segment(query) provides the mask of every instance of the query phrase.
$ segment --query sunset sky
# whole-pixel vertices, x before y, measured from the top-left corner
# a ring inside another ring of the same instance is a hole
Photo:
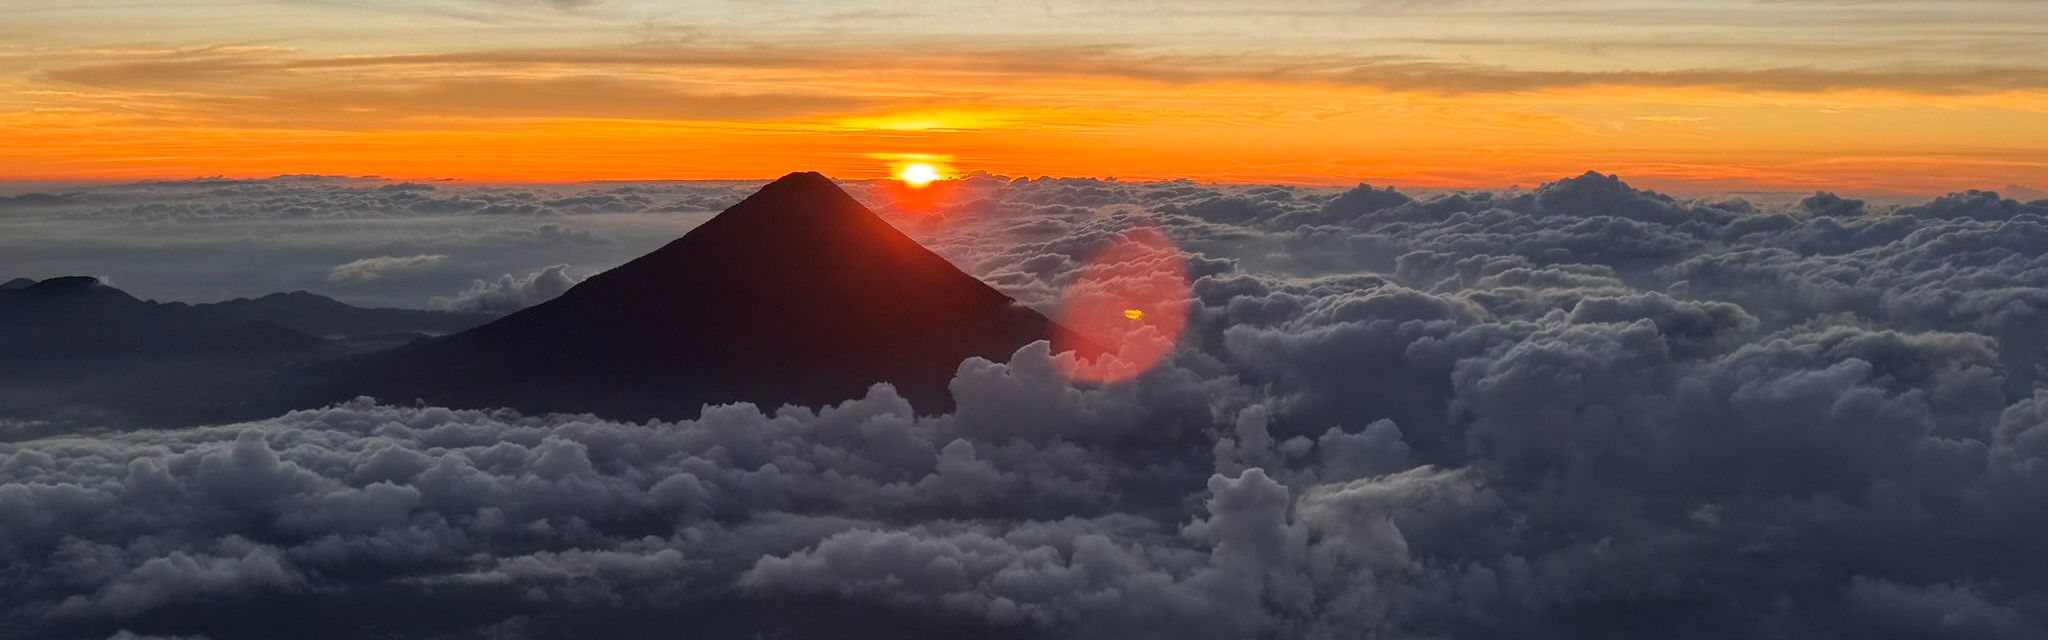
[[[959,172],[1344,185],[1364,181],[1422,188],[1530,185],[1590,170],[1620,173],[1636,184],[1676,191],[1802,190],[1918,194],[1962,188],[2048,188],[2048,42],[2048,3],[2022,0],[1274,0],[1253,11],[1224,1],[555,0],[9,0],[0,40],[0,180],[85,181],[307,173],[508,181],[764,178],[809,168],[848,178],[880,177],[905,157],[930,157]]]

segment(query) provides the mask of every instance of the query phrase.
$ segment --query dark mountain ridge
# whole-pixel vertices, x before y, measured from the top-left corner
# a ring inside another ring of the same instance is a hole
[[[224,321],[256,321],[274,324],[317,336],[350,337],[412,332],[438,335],[457,332],[485,324],[499,316],[487,313],[359,307],[305,291],[268,294],[259,298],[242,298],[213,303],[188,305],[195,314]],[[181,306],[185,303],[166,303]]]
[[[270,349],[318,344],[318,337],[346,338],[404,333],[446,334],[478,326],[496,318],[488,314],[352,306],[327,297],[302,291],[198,304],[142,300],[91,277],[71,276],[37,281],[21,277],[0,286],[0,334],[19,339],[0,343],[0,353],[30,348],[77,354],[81,351],[131,353],[178,352],[215,353],[248,349]]]
[[[248,418],[293,408],[288,402],[318,386],[304,372],[311,363],[388,349],[436,333],[456,331],[489,321],[489,316],[411,310],[358,308],[305,292],[204,304],[145,301],[88,276],[35,280],[19,278],[0,288],[0,413],[0,418],[59,419],[74,416],[103,424],[171,424],[191,421]]]
[[[144,301],[90,277],[58,277],[16,289],[0,290],[0,354],[65,358],[183,354],[224,354],[309,348],[321,342],[318,338],[271,322],[194,312],[192,306]]]

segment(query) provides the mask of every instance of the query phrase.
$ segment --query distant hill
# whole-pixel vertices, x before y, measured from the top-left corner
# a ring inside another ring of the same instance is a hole
[[[20,288],[0,290],[0,355],[70,358],[183,354],[218,355],[311,348],[322,342],[320,338],[273,323],[229,318],[219,314],[196,313],[191,306],[146,302],[90,277],[63,277],[45,280]]]
[[[488,323],[499,315],[482,313],[357,307],[323,296],[303,291],[276,293],[253,299],[237,299],[214,303],[198,304],[189,307],[196,316],[227,322],[267,322],[317,336],[350,337],[407,332],[434,334],[454,333]]]
[[[496,317],[488,314],[357,307],[304,291],[202,304],[144,301],[90,277],[60,277],[41,281],[19,278],[0,286],[0,353],[46,352],[61,354],[219,353],[283,349],[320,344],[323,337],[343,338],[408,333],[435,334],[451,333],[483,324]]]
[[[248,417],[290,408],[289,400],[316,381],[305,376],[306,364],[391,348],[438,333],[456,331],[489,321],[489,316],[395,309],[363,309],[304,292],[207,304],[163,303],[142,300],[90,277],[61,277],[39,281],[17,278],[0,287],[0,413],[0,418],[42,419],[84,416],[100,422],[160,422]]]
[[[975,355],[1005,361],[1019,346],[1056,335],[1053,322],[959,269],[904,235],[818,173],[793,173],[774,182],[674,242],[616,269],[594,276],[557,298],[481,327],[367,358],[335,393],[473,407],[509,406],[532,411],[588,411],[615,418],[694,417],[703,404],[736,401],[815,404],[857,397],[872,383],[889,381],[926,411],[951,407],[948,385],[960,362]]]

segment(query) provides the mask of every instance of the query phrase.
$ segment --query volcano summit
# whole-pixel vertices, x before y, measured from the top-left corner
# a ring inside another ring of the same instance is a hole
[[[705,403],[816,404],[857,397],[874,382],[889,382],[924,409],[951,407],[947,385],[962,360],[975,356],[1003,360],[1029,341],[1054,338],[1056,324],[920,246],[818,173],[787,174],[661,249],[585,281],[558,298],[462,333],[421,343],[373,358],[343,386],[346,393],[474,407],[507,406],[529,411],[591,412],[619,418],[693,417]]]

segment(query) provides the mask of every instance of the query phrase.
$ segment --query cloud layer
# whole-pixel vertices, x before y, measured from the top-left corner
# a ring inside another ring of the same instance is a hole
[[[425,308],[436,298],[460,298],[476,279],[495,287],[504,275],[517,280],[565,263],[577,275],[602,271],[658,247],[743,197],[755,183],[664,183],[530,187],[411,183],[368,178],[286,176],[260,180],[214,179],[111,185],[0,197],[0,273],[37,279],[65,275],[106,275],[139,298],[196,302],[259,296],[276,291],[309,290],[359,305]]]
[[[23,568],[0,582],[1,622],[32,637],[180,636],[263,637],[289,617],[306,637],[386,633],[403,637],[661,637],[688,623],[713,634],[826,635],[854,628],[897,637],[1714,638],[2036,638],[2048,633],[2048,569],[2039,536],[2048,508],[2048,393],[2040,380],[2048,330],[2048,206],[1972,191],[1904,207],[1819,194],[1786,205],[1674,199],[1591,173],[1524,192],[1421,194],[1366,186],[1345,190],[973,177],[938,205],[895,202],[885,184],[850,187],[947,258],[1034,306],[1053,307],[1100,249],[1135,228],[1163,229],[1185,253],[1194,294],[1181,344],[1161,365],[1125,384],[1078,384],[1042,342],[1002,362],[967,360],[954,378],[955,412],[923,416],[886,386],[829,408],[717,406],[691,422],[647,423],[358,401],[250,423],[180,431],[87,433],[0,444],[0,565]],[[541,265],[472,287],[477,301],[568,275]]]

